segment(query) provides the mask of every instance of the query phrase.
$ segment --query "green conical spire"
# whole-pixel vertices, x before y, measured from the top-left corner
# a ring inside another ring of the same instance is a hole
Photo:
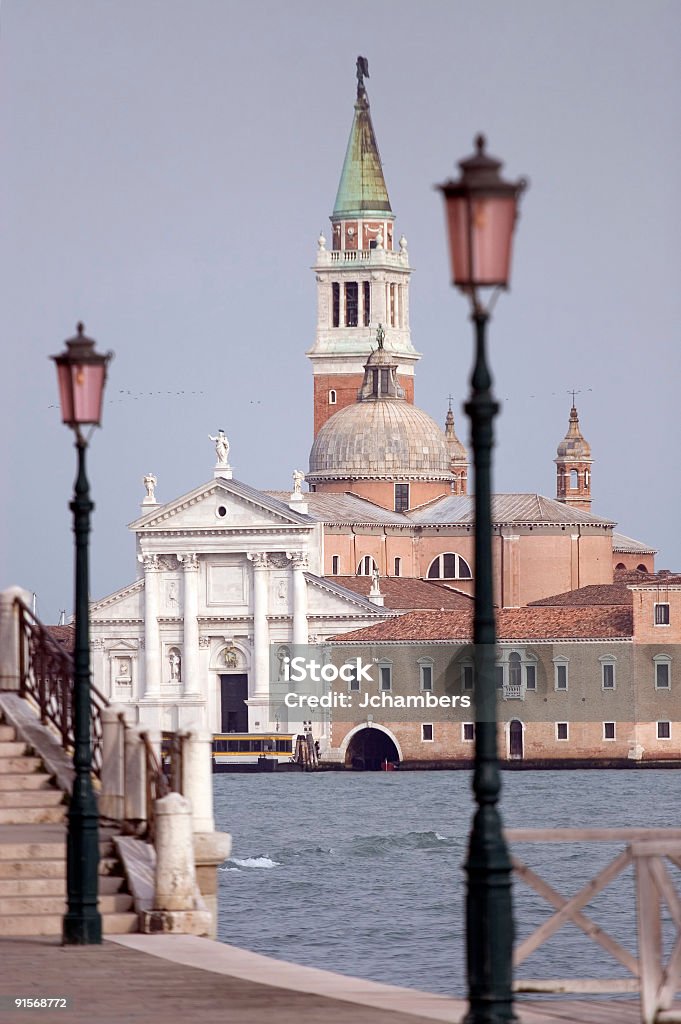
[[[371,120],[368,98],[362,82],[359,86],[354,117],[334,208],[332,219],[340,218],[373,216],[393,218],[382,168],[380,156]]]

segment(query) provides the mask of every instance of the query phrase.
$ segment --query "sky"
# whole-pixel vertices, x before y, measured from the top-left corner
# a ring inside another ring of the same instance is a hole
[[[47,623],[73,608],[73,555],[69,502],[76,468],[72,434],[60,421],[54,365],[49,361],[81,319],[101,350],[113,350],[102,427],[91,439],[88,466],[95,508],[91,541],[91,596],[101,597],[136,578],[134,539],[126,526],[139,515],[146,472],[158,476],[157,499],[166,502],[211,479],[215,455],[208,435],[225,428],[236,477],[256,487],[288,489],[293,469],[306,466],[312,438],[312,373],[304,353],[314,340],[316,238],[328,228],[353,114],[356,55],[369,58],[368,95],[399,235],[406,234],[413,272],[410,301],[412,340],[424,357],[417,367],[416,403],[442,423],[452,393],[459,437],[469,440],[463,412],[473,349],[466,301],[449,284],[442,201],[432,185],[451,176],[481,130],[510,178],[530,178],[516,234],[511,291],[499,298],[490,327],[490,360],[503,413],[496,422],[495,489],[555,494],[555,448],[565,432],[574,387],[584,435],[593,447],[593,511],[618,521],[618,530],[659,548],[657,567],[681,569],[678,452],[681,165],[681,5],[675,0],[428,0],[344,0],[344,4],[265,0],[4,0],[0,9],[1,245],[3,371],[0,375],[0,477],[4,497],[0,546],[0,586],[19,584],[37,595],[38,615]]]

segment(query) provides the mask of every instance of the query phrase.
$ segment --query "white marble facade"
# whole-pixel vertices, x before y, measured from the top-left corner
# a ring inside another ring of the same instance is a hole
[[[334,634],[367,625],[385,617],[385,610],[321,577],[323,561],[323,525],[308,515],[300,494],[292,493],[290,504],[248,487],[216,467],[214,479],[168,504],[143,502],[143,515],[129,526],[136,536],[137,580],[91,606],[91,637],[94,684],[110,701],[129,707],[131,718],[152,729],[174,730],[196,724],[213,732],[222,731],[221,678],[234,674],[247,678],[248,731],[302,732],[302,721],[273,721],[270,700],[270,645],[320,642]],[[324,726],[315,726],[324,747]]]

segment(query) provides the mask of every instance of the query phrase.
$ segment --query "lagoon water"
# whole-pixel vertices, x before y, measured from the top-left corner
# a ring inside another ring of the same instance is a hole
[[[469,771],[435,772],[279,774],[224,774],[214,776],[216,828],[233,833],[233,858],[219,870],[219,940],[283,959],[389,983],[452,994],[464,994],[464,860],[472,809]],[[681,777],[673,770],[503,772],[502,811],[506,827],[681,827]],[[541,844],[517,846],[514,851],[565,896],[573,893],[613,857],[619,848],[602,844]],[[626,972],[571,925],[566,925],[518,972],[528,977],[626,976]],[[626,947],[635,949],[632,873],[630,869],[593,901],[586,911]],[[520,881],[513,886],[517,932],[521,938],[548,916],[548,906]]]

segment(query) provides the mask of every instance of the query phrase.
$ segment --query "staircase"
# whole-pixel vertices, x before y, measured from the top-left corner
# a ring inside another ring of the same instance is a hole
[[[14,728],[0,721],[0,936],[57,936],[62,934],[62,919],[66,909],[66,807],[64,793],[53,784],[41,761],[25,744],[17,739]],[[138,931],[138,915],[132,911],[133,900],[126,890],[124,877],[109,833],[100,832],[99,891],[99,906],[104,934],[118,934]]]

